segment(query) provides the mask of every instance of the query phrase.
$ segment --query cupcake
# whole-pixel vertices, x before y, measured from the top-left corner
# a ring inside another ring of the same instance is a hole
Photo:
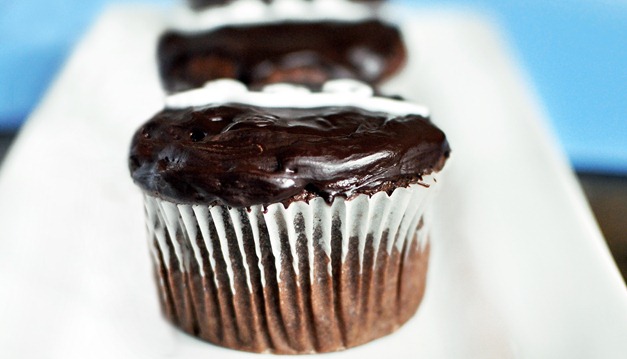
[[[424,293],[429,251],[429,205],[438,187],[437,177],[450,152],[444,133],[432,124],[424,107],[386,98],[375,97],[368,86],[347,80],[328,82],[318,94],[293,86],[271,86],[260,92],[251,92],[243,85],[230,81],[211,82],[207,87],[169,97],[166,108],[143,125],[133,137],[129,162],[132,179],[143,190],[148,234],[163,312],[169,321],[187,333],[217,345],[245,351],[290,354],[331,352],[363,344],[393,332],[415,314]]]
[[[369,6],[338,1],[327,3],[314,1],[310,2],[299,0],[286,4],[236,3],[222,8],[209,10],[200,15],[193,14],[181,15],[177,26],[162,35],[158,45],[158,64],[161,80],[166,90],[171,93],[202,87],[206,82],[223,78],[235,79],[255,89],[274,83],[289,83],[303,85],[317,91],[326,81],[345,78],[354,79],[377,86],[400,70],[405,62],[406,50],[400,33],[397,27],[378,18]],[[250,14],[241,19],[241,13]],[[251,5],[254,11],[248,10]]]

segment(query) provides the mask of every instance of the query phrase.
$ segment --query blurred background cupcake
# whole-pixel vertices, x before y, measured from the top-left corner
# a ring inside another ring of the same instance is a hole
[[[257,0],[229,2],[227,6],[209,7],[199,13],[183,8],[173,14],[169,29],[159,39],[157,59],[161,79],[166,91],[171,93],[200,87],[206,82],[222,78],[231,78],[258,89],[267,84],[284,82],[302,85],[318,91],[327,80],[348,78],[365,82],[372,86],[378,86],[398,74],[406,60],[406,49],[399,29],[394,23],[386,19],[373,7],[345,0],[301,0],[273,1],[267,4]]]

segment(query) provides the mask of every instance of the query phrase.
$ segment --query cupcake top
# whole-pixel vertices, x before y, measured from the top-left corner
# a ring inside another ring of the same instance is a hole
[[[441,169],[450,151],[445,134],[430,122],[424,108],[399,101],[371,96],[363,87],[353,86],[351,91],[336,92],[332,82],[323,93],[309,93],[301,89],[268,89],[264,92],[226,91],[224,84],[179,95],[169,100],[170,107],[157,114],[137,131],[132,141],[129,165],[134,181],[149,194],[178,203],[223,204],[236,207],[247,207],[260,204],[284,203],[320,197],[331,203],[338,195],[349,199],[358,194],[369,194],[421,183],[422,177]],[[348,89],[346,81],[338,83]]]
[[[164,86],[170,93],[200,87],[208,81],[223,78],[236,79],[254,88],[273,83],[286,82],[305,85],[317,91],[324,82],[332,79],[347,78],[356,79],[375,85],[398,71],[405,62],[406,52],[399,30],[394,26],[375,19],[356,21],[321,21],[313,22],[287,21],[283,22],[224,26],[206,32],[190,33],[170,31],[161,37],[158,49],[159,69]]]

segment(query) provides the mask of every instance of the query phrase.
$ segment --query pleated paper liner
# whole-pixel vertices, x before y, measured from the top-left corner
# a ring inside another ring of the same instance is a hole
[[[163,311],[169,321],[188,333],[220,346],[247,351],[289,354],[337,351],[365,343],[393,332],[416,312],[424,292],[429,252],[428,225],[426,211],[436,189],[432,176],[424,176],[425,183],[397,189],[390,195],[382,191],[372,196],[360,195],[350,200],[336,198],[330,206],[321,197],[307,202],[294,202],[286,209],[283,204],[247,208],[178,204],[145,195],[147,226]]]

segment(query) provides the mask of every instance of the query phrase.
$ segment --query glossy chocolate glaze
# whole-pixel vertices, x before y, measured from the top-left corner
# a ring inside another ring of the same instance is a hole
[[[330,202],[337,196],[348,198],[361,193],[369,194],[415,183],[420,183],[422,176],[441,169],[450,151],[445,135],[427,119],[416,115],[396,117],[349,107],[326,107],[311,109],[286,108],[270,109],[245,105],[232,104],[223,106],[188,109],[166,109],[155,116],[138,130],[132,142],[129,164],[134,181],[149,194],[179,203],[217,203],[237,207],[305,200],[319,196]]]
[[[209,32],[192,34],[169,32],[162,36],[158,48],[159,68],[163,84],[168,91],[175,92],[201,87],[206,82],[221,78],[234,78],[254,88],[272,83],[285,82],[305,85],[317,90],[327,79],[352,78],[374,85],[398,71],[405,61],[406,51],[398,29],[377,20],[367,20],[359,22],[336,22],[332,21],[310,22],[291,22],[221,27]]]

